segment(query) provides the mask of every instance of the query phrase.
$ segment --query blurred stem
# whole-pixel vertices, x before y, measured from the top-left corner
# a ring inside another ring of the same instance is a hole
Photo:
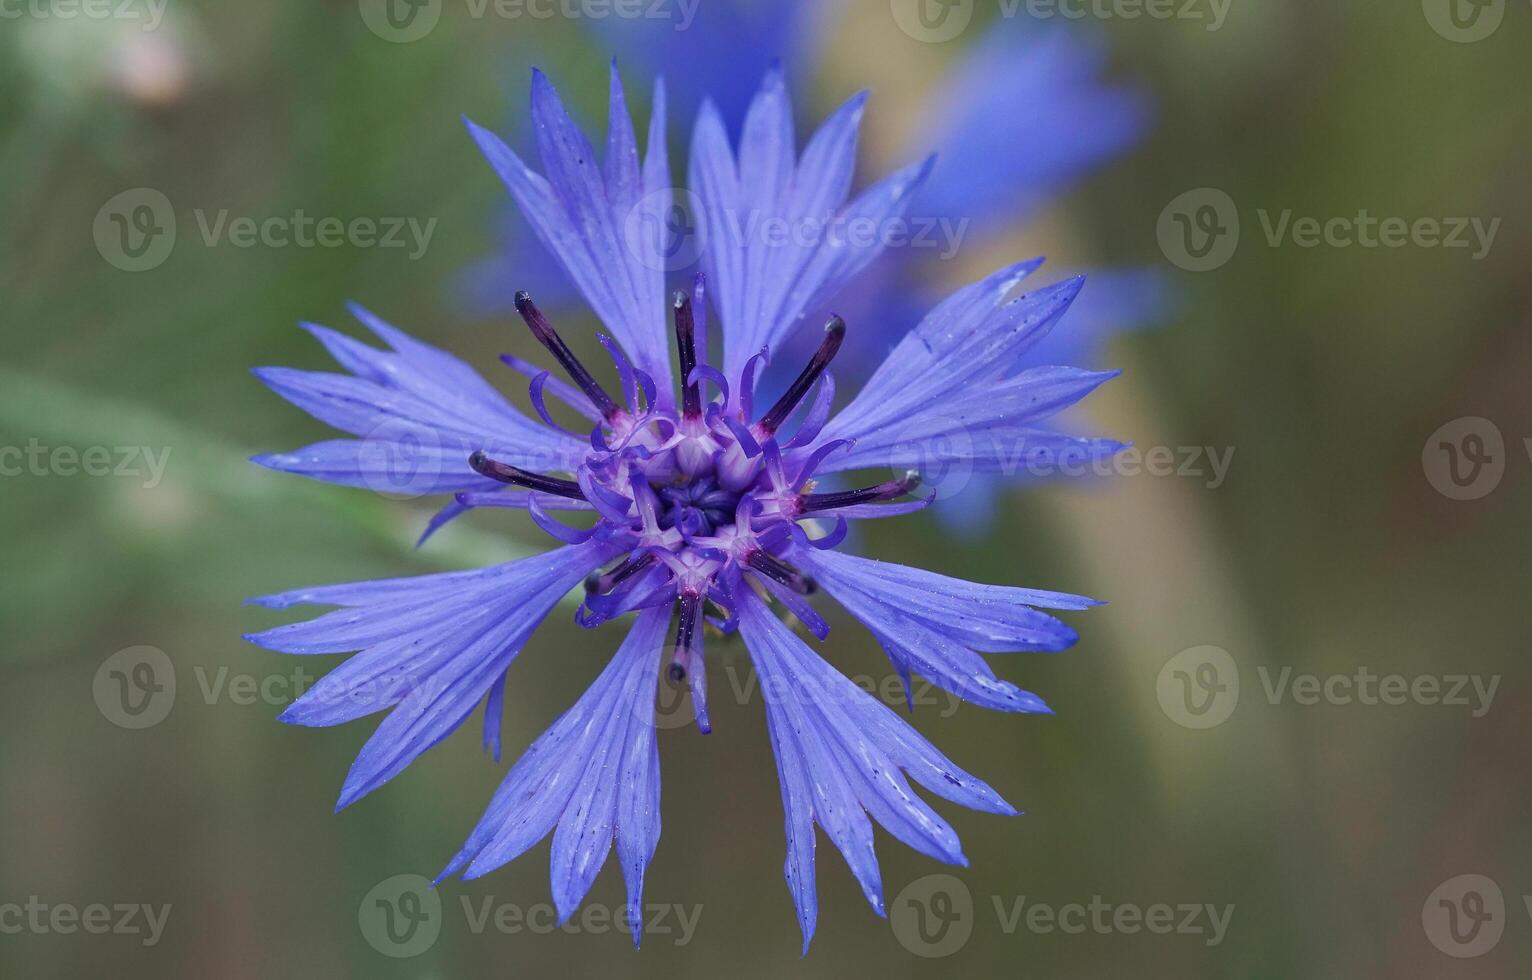
[[[1117,671],[1129,689],[1128,706],[1138,714],[1134,728],[1147,734],[1146,745],[1168,805],[1175,809],[1200,796],[1210,800],[1226,792],[1226,781],[1210,776],[1214,765],[1239,773],[1257,769],[1279,785],[1296,778],[1295,762],[1275,712],[1260,710],[1257,668],[1269,657],[1246,612],[1246,598],[1235,588],[1233,571],[1207,518],[1209,508],[1195,496],[1215,492],[1187,479],[1141,476],[1112,478],[1105,493],[1045,494],[1074,553],[1085,565],[1093,593],[1110,598],[1108,622],[1119,633],[1107,647],[1125,656]],[[1156,694],[1157,672],[1176,653],[1203,644],[1227,649],[1240,669],[1240,701],[1232,718],[1222,726],[1202,732],[1180,727],[1161,711]],[[1179,445],[1178,439],[1164,430],[1155,402],[1130,385],[1108,385],[1093,397],[1101,432],[1128,433],[1139,447]],[[1193,745],[1209,759],[1205,767],[1187,757]]]

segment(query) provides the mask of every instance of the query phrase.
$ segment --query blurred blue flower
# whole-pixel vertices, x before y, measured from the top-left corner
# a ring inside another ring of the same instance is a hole
[[[921,159],[851,196],[863,94],[836,110],[799,152],[782,73],[769,71],[746,113],[736,152],[715,106],[703,105],[693,133],[688,180],[709,233],[693,287],[665,300],[666,240],[624,235],[633,216],[657,229],[671,202],[663,90],[657,90],[643,159],[614,68],[604,164],[541,73],[533,75],[532,118],[543,172],[534,172],[496,135],[469,122],[470,131],[543,242],[612,336],[601,337],[621,386],[614,397],[584,366],[526,292],[516,295],[517,311],[569,381],[517,359],[540,423],[513,407],[468,365],[356,308],[353,313],[388,349],[378,349],[321,326],[308,327],[348,374],[262,368],[257,376],[294,405],[353,436],[254,461],[336,484],[456,495],[433,526],[473,507],[518,508],[563,546],[540,556],[485,569],[302,589],[252,600],[273,609],[311,603],[340,609],[247,637],[268,649],[299,655],[358,651],[284,711],[285,722],[322,727],[388,711],[352,766],[337,802],[343,808],[387,782],[485,705],[484,742],[498,754],[506,672],[534,630],[571,588],[586,586],[576,620],[588,629],[636,612],[624,642],[593,686],[513,766],[465,844],[441,874],[477,877],[502,866],[551,834],[552,893],[561,923],[577,909],[614,846],[628,889],[628,924],[639,941],[643,881],[661,830],[655,700],[661,661],[668,651],[670,683],[688,685],[699,730],[709,732],[703,623],[742,637],[760,677],[786,818],[786,874],[806,949],[816,925],[815,824],[840,850],[876,912],[885,914],[870,816],[906,845],[945,862],[966,863],[955,831],[908,784],[978,811],[1016,813],[992,788],[955,765],[888,707],[838,672],[772,612],[775,602],[821,641],[830,629],[807,597],[821,587],[875,635],[908,688],[912,672],[976,705],[1009,712],[1048,712],[1043,700],[994,675],[981,653],[1065,650],[1078,636],[1043,609],[1083,610],[1095,601],[1071,594],[974,583],[835,551],[853,520],[895,517],[931,505],[914,472],[858,489],[826,491],[814,485],[820,475],[953,462],[991,473],[1014,461],[1092,460],[1114,454],[1122,444],[1053,432],[1046,423],[1114,375],[1075,368],[1016,366],[1058,323],[1081,289],[1078,277],[1011,298],[1040,260],[1008,266],[942,300],[907,334],[844,409],[832,415],[832,364],[848,331],[832,316],[806,366],[767,409],[755,386],[762,364],[813,308],[864,270],[883,249],[882,239],[736,237],[730,230],[743,214],[817,228],[823,216],[883,225],[904,216],[931,168]],[[560,427],[547,409],[551,397],[592,425],[587,434]],[[708,307],[720,318],[722,357],[708,358]],[[553,519],[552,510],[576,512],[592,522],[580,528]]]

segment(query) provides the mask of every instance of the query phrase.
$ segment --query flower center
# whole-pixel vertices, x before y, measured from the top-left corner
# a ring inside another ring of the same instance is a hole
[[[685,679],[702,695],[701,627],[707,606],[724,618],[711,620],[726,632],[734,629],[733,599],[747,576],[822,636],[828,628],[802,597],[814,591],[814,581],[789,562],[794,540],[809,544],[800,518],[832,516],[839,525],[814,547],[832,547],[845,535],[844,518],[857,508],[909,494],[919,482],[916,474],[862,489],[815,493],[810,478],[817,463],[843,443],[834,441],[812,449],[827,416],[834,388],[825,370],[842,345],[847,325],[832,315],[818,350],[786,391],[763,415],[753,418],[755,380],[766,352],[750,359],[738,378],[726,378],[706,362],[701,308],[683,291],[672,302],[681,372],[681,404],[661,397],[654,382],[604,336],[620,377],[622,400],[612,397],[582,365],[525,292],[517,294],[517,309],[538,341],[547,348],[600,418],[590,435],[592,449],[570,478],[525,470],[475,451],[468,462],[482,476],[532,491],[525,503],[538,525],[568,543],[599,539],[623,556],[605,571],[590,574],[577,621],[589,628],[629,611],[674,602],[680,612],[670,676]],[[552,496],[581,501],[597,514],[595,526],[581,531],[550,520],[537,501]],[[817,384],[820,388],[789,440],[777,437]],[[535,378],[530,391],[540,415],[552,424],[540,399],[547,375]],[[707,731],[705,707],[698,703],[699,725]],[[703,381],[719,390],[704,402]]]
[[[706,476],[677,485],[653,486],[659,500],[658,521],[662,529],[678,528],[685,536],[712,536],[720,527],[732,526],[741,495],[721,488],[712,476]]]

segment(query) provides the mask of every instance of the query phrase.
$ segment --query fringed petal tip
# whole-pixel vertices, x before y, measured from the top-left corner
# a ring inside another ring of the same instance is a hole
[[[422,547],[443,527],[472,508],[471,504],[465,503],[462,499],[463,493],[457,493],[454,498],[438,510],[429,520],[426,526],[417,539],[414,546],[417,550]]]
[[[911,169],[913,173],[904,178],[903,183],[896,196],[900,198],[907,196],[922,185],[928,178],[934,168],[938,158],[937,153],[931,153]]]
[[[305,465],[305,458],[299,453],[261,453],[249,456],[249,462],[262,468],[278,472],[288,473],[302,470]]]
[[[243,601],[243,605],[271,609],[285,609],[297,604],[300,604],[302,600],[292,598],[285,594],[273,594],[260,596],[248,597]],[[263,634],[256,633],[254,634],[245,634],[243,638],[253,643],[261,643],[257,638]]]
[[[1046,256],[1038,255],[1026,260],[1019,261],[1001,270],[998,274],[1002,292],[1007,293],[1018,284],[1040,268],[1048,261]]]
[[[1068,293],[1071,300],[1083,289],[1088,276],[1084,273],[1078,273],[1060,281],[1056,286],[1061,293]]]
[[[281,723],[298,727],[311,727],[305,725],[301,717],[301,711],[297,710],[297,704],[291,704],[276,716],[276,720]]]
[[[1013,696],[1016,705],[1015,710],[1019,713],[1023,713],[1039,715],[1052,715],[1056,713],[1050,706],[1035,694],[1016,688]]]

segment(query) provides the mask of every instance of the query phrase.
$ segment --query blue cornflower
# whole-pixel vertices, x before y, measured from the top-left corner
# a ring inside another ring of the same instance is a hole
[[[1039,609],[1082,610],[1095,602],[1077,595],[968,582],[836,551],[850,520],[905,514],[933,503],[907,466],[964,451],[964,463],[984,472],[1013,460],[1110,455],[1121,444],[1051,432],[1044,423],[1113,375],[1067,367],[1006,368],[1051,330],[1082,288],[1078,278],[1009,298],[1040,261],[1010,265],[946,298],[901,342],[855,398],[833,418],[830,371],[848,326],[831,316],[812,357],[774,404],[755,404],[758,371],[808,309],[869,264],[883,237],[737,236],[747,213],[795,226],[896,220],[930,168],[926,159],[849,197],[863,95],[840,107],[797,154],[787,91],[779,71],[769,73],[749,106],[736,154],[717,111],[704,105],[693,133],[689,183],[710,229],[701,277],[666,299],[662,258],[623,233],[663,215],[671,199],[663,90],[658,88],[643,161],[614,68],[604,166],[543,75],[534,73],[531,111],[544,172],[534,172],[494,134],[469,122],[470,131],[543,241],[604,323],[619,387],[610,392],[577,358],[527,292],[517,294],[517,311],[568,381],[516,358],[541,424],[514,408],[466,364],[356,308],[357,318],[389,348],[380,350],[319,326],[309,328],[350,375],[267,368],[256,373],[293,404],[361,439],[329,441],[255,462],[334,483],[375,487],[389,464],[409,463],[415,491],[457,494],[433,525],[475,506],[521,508],[563,547],[493,568],[302,589],[253,600],[273,608],[312,603],[341,609],[248,637],[268,649],[297,654],[359,651],[288,707],[281,720],[322,727],[390,709],[345,778],[339,808],[380,787],[485,704],[484,741],[497,752],[506,669],[560,598],[584,583],[577,621],[590,628],[637,613],[615,655],[591,688],[511,768],[476,828],[440,876],[480,877],[552,834],[552,894],[561,921],[575,912],[615,843],[628,891],[628,922],[638,940],[643,880],[661,829],[655,702],[662,658],[671,682],[689,686],[698,729],[709,731],[704,625],[742,636],[760,678],[787,821],[786,874],[807,949],[816,922],[815,823],[836,843],[878,914],[884,914],[870,816],[906,845],[946,862],[965,862],[955,831],[908,784],[979,811],[1016,813],[994,790],[949,760],[900,717],[836,670],[772,611],[777,603],[822,641],[829,627],[807,598],[820,587],[874,633],[905,682],[913,672],[973,703],[1003,711],[1047,712],[1041,699],[995,676],[980,653],[1063,650],[1078,639],[1073,629]],[[818,476],[891,466],[897,476],[856,490],[816,490]],[[587,435],[560,428],[546,406],[550,396],[592,424]],[[722,358],[708,357],[708,305],[721,320]],[[579,529],[549,517],[552,510],[585,512],[591,524]]]

